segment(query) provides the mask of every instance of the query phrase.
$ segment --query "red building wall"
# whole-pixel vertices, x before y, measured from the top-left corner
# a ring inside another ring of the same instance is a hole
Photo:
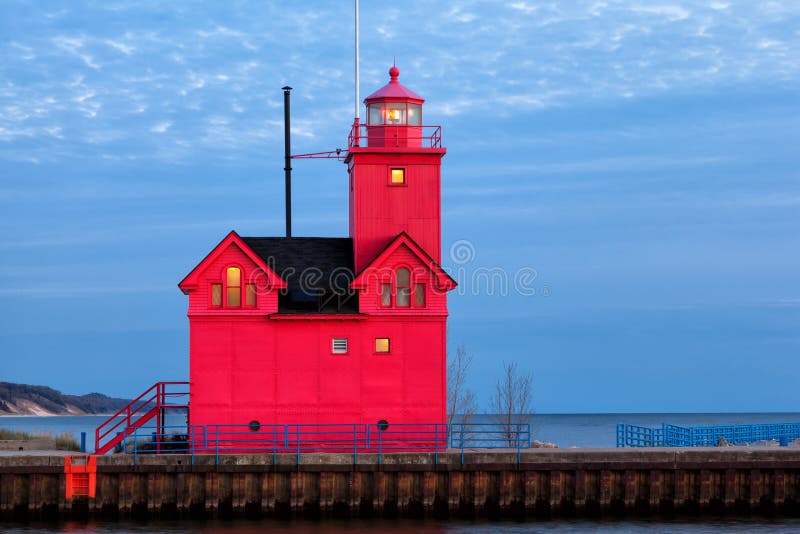
[[[350,199],[350,235],[353,239],[355,254],[355,271],[359,272],[393,239],[401,232],[406,232],[439,263],[441,246],[440,177],[441,161],[445,149],[406,149],[402,152],[381,152],[376,148],[351,149],[349,168],[351,182]],[[389,185],[389,173],[392,168],[406,168],[406,185]]]
[[[360,296],[361,314],[339,315],[277,314],[277,288],[258,293],[256,310],[236,309],[210,309],[207,286],[220,280],[228,266],[234,264],[243,269],[242,279],[266,279],[255,262],[234,243],[229,243],[196,274],[197,288],[189,293],[191,411],[191,425],[235,424],[245,425],[254,420],[267,424],[376,423],[382,419],[395,423],[444,422],[446,401],[446,299],[422,260],[402,243],[378,265],[373,265],[376,275],[368,277]],[[380,306],[379,286],[385,273],[393,273],[400,266],[411,269],[413,282],[426,284],[426,308],[384,308]],[[332,354],[333,337],[348,339],[348,354]],[[390,353],[375,353],[375,338],[390,338]]]
[[[191,424],[246,424],[253,420],[263,423],[376,423],[382,419],[395,423],[441,422],[445,420],[445,359],[436,357],[445,351],[446,317],[415,318],[411,317],[372,317],[365,319],[275,319],[251,317],[237,318],[221,321],[211,317],[193,317],[191,321]],[[331,354],[331,340],[334,336],[349,338],[349,354]],[[375,354],[373,339],[377,337],[390,337],[391,349],[389,354]]]

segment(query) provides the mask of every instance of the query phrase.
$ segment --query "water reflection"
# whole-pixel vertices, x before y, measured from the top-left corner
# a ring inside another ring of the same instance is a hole
[[[678,534],[765,533],[786,534],[800,532],[800,519],[773,520],[753,519],[728,519],[705,521],[555,521],[522,523],[502,522],[447,522],[395,520],[304,521],[258,521],[150,522],[144,523],[110,522],[77,523],[67,522],[57,525],[18,525],[2,530],[7,533],[45,534],[56,533],[95,534],[103,533],[126,534],[157,533],[184,534],[253,534],[267,532],[278,534],[322,533],[347,534],[375,533],[406,534],[416,533],[429,534],[450,533],[479,534],[515,534],[520,533],[541,534],[555,532],[562,534],[609,533],[635,534],[674,533]]]

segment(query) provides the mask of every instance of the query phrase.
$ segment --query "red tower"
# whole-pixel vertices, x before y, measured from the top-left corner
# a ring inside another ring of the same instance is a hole
[[[346,159],[350,176],[350,233],[355,247],[355,269],[360,272],[399,232],[405,232],[421,246],[436,262],[440,261],[441,238],[440,217],[440,174],[441,160],[446,151],[441,145],[440,129],[422,127],[422,98],[399,83],[399,69],[394,65],[389,71],[390,79],[389,83],[366,98],[367,124],[357,131],[366,130],[366,137],[356,136]]]
[[[445,151],[441,146],[440,127],[423,127],[421,119],[423,99],[398,83],[399,70],[393,66],[389,83],[366,99],[368,124],[353,126],[346,160],[350,177],[350,238],[283,237],[241,237],[233,231],[178,285],[189,297],[190,351],[190,424],[195,425],[370,423],[440,423],[446,421],[446,294],[456,283],[440,268],[440,163]]]

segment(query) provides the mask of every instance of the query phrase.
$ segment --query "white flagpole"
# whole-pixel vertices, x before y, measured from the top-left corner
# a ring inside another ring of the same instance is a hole
[[[354,0],[355,22],[355,122],[358,123],[360,118],[359,85],[359,0]]]

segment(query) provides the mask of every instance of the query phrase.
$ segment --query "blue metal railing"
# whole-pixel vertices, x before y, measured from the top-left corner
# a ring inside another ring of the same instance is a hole
[[[518,464],[520,461],[521,449],[531,447],[531,436],[530,423],[455,423],[450,426],[450,447],[461,450],[461,458],[463,463],[465,449],[516,449]]]
[[[685,427],[663,423],[659,428],[620,423],[617,427],[617,447],[692,447],[715,446],[722,443],[728,443],[734,445],[746,445],[761,441],[777,441],[784,446],[790,442],[800,438],[800,423],[781,423],[742,425],[708,426]]]
[[[302,454],[315,452],[352,453],[355,464],[359,453],[377,453],[378,463],[382,463],[384,453],[401,452],[434,452],[434,461],[438,464],[440,452],[447,452],[448,446],[460,450],[463,463],[465,449],[516,449],[518,462],[522,449],[529,448],[531,443],[530,424],[453,424],[449,429],[447,424],[432,423],[428,424],[393,424],[389,426],[374,424],[259,425],[255,428],[248,425],[211,425],[148,427],[142,426],[124,434],[120,450],[133,454],[135,464],[141,454],[181,453],[191,455],[193,464],[197,454],[214,455],[215,463],[219,463],[221,454],[272,454],[275,463],[278,454],[296,454],[298,465]]]

